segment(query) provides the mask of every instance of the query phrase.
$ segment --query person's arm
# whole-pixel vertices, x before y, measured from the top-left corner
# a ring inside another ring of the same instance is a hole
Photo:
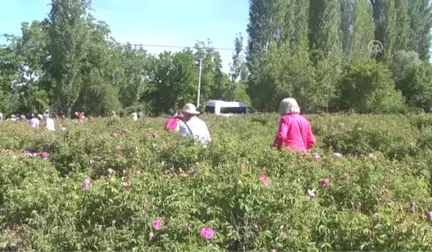
[[[204,131],[208,142],[211,142],[211,138],[208,128],[206,124],[204,124],[205,128],[204,126]]]
[[[316,143],[316,140],[313,134],[312,129],[310,124],[309,123],[308,129],[307,142],[307,146],[306,146],[308,150],[312,148]]]
[[[289,127],[288,123],[286,119],[282,117],[280,121],[278,131],[274,141],[274,145],[272,145],[278,149],[282,149],[281,148],[287,135]]]

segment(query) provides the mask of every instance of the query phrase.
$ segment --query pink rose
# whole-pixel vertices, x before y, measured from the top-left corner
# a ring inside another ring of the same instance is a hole
[[[214,232],[212,228],[208,227],[205,227],[201,229],[200,234],[203,237],[207,239],[209,239],[213,238],[214,234]]]
[[[83,190],[89,189],[88,188],[91,184],[91,182],[89,178],[86,178],[82,183],[81,187],[82,189]]]
[[[270,182],[270,180],[267,176],[263,175],[260,176],[260,182],[261,180],[262,184],[266,186],[266,187],[269,186]]]
[[[324,179],[321,179],[321,184],[323,185],[327,185],[329,182],[330,181],[326,178],[322,178]]]
[[[159,230],[161,228],[162,224],[160,220],[155,220],[152,222],[152,226],[155,230]]]

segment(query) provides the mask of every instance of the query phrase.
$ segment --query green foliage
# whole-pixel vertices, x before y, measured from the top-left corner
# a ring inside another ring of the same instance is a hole
[[[363,113],[397,112],[403,108],[403,100],[400,92],[395,90],[395,85],[389,70],[385,64],[378,63],[373,60],[354,62],[347,66],[342,76],[340,83],[340,88],[341,106],[346,109],[350,108],[356,112]]]
[[[396,27],[396,20],[395,1],[371,1],[373,8],[373,16],[375,23],[375,39],[379,41],[383,45],[384,49],[376,55],[374,55],[374,58],[380,61],[386,60],[391,58],[392,52],[394,46],[396,35],[395,31]]]
[[[417,0],[419,1],[408,0],[408,6],[407,11],[409,18],[409,24],[410,28],[409,33],[409,47],[405,50],[411,50],[417,52],[422,60],[429,60],[430,56],[431,40],[431,34],[430,30],[432,27],[432,7],[429,0]]]
[[[50,62],[49,73],[54,82],[53,88],[54,94],[53,99],[53,103],[56,108],[61,109],[70,116],[72,107],[78,99],[83,85],[83,79],[80,73],[89,52],[90,32],[86,19],[90,6],[90,2],[86,1],[81,1],[72,3],[62,0],[52,0],[51,5],[51,10],[49,14],[49,18],[50,26],[48,30],[48,49],[52,58]]]
[[[280,57],[280,55],[286,55],[290,49],[286,46],[280,47],[273,46],[260,60],[259,65],[259,71],[252,73],[249,77],[248,90],[248,94],[255,108],[261,111],[273,111],[278,105],[283,98],[292,96],[296,97],[303,106],[306,111],[315,105],[311,100],[316,98],[315,94],[319,93],[318,86],[313,82],[312,75],[312,69],[307,51],[303,48],[296,53],[287,57]]]
[[[429,112],[432,107],[432,67],[430,64],[423,62],[418,58],[418,54],[414,52],[410,52],[400,51],[394,55],[391,65],[392,70],[397,89],[401,91],[405,98],[408,105],[419,108]]]
[[[379,95],[396,98],[395,105],[377,98],[369,98],[375,101],[361,109],[346,102],[341,105],[340,101],[349,99],[340,95],[347,90],[339,90],[341,79],[346,79],[342,70],[357,62],[368,62],[372,58],[384,64],[382,69],[391,67],[397,90],[401,91],[410,110],[430,111],[431,67],[429,61],[432,20],[432,7],[427,0],[362,1],[330,0],[251,0],[249,6],[248,41],[244,43],[242,34],[235,34],[232,64],[228,74],[223,71],[221,55],[213,46],[211,41],[199,41],[194,45],[179,52],[164,52],[159,55],[151,55],[145,48],[128,43],[120,44],[112,36],[109,25],[89,15],[91,1],[72,2],[65,0],[51,0],[49,15],[45,19],[22,23],[20,36],[5,35],[7,44],[0,46],[0,111],[6,114],[17,112],[23,113],[48,108],[68,114],[82,109],[89,115],[96,116],[105,115],[112,110],[122,113],[130,113],[139,108],[147,114],[159,115],[177,110],[186,103],[198,100],[197,87],[201,71],[200,110],[209,99],[239,100],[250,104],[254,111],[273,111],[282,98],[294,97],[301,103],[303,111],[318,113],[336,110],[340,107],[344,110],[367,111],[393,111],[399,101],[398,95],[389,93]],[[371,81],[374,90],[382,90],[382,86],[392,86],[386,77]],[[377,39],[383,46],[377,56],[371,53],[371,43]],[[417,53],[418,59],[411,59],[402,52]]]
[[[233,93],[232,97],[234,97],[230,100],[241,101],[249,105],[251,105],[251,102],[249,97],[247,93],[247,85],[243,82],[238,82],[234,84],[233,85]]]
[[[278,117],[270,114],[228,118],[202,116],[212,132],[213,144],[206,149],[163,129],[163,118],[147,118],[142,122],[106,119],[77,123],[73,121],[56,121],[67,127],[67,131],[48,132],[42,129],[29,130],[24,122],[3,122],[0,132],[0,193],[1,245],[17,246],[22,251],[77,251],[100,250],[157,251],[210,250],[221,251],[320,250],[370,251],[375,250],[431,250],[432,238],[426,231],[431,224],[426,214],[432,209],[431,192],[432,119],[429,115],[391,116],[378,115],[326,116],[307,115],[318,141],[313,151],[321,154],[321,160],[315,161],[309,156],[302,158],[294,153],[276,151],[269,147],[277,127]],[[214,238],[207,240],[199,235],[202,227],[211,227],[214,231]],[[29,157],[25,151],[38,152],[49,151],[49,158]],[[151,226],[154,220],[161,220],[162,228],[157,231]],[[262,173],[271,180],[266,187],[260,180]],[[86,178],[90,178],[91,185],[84,191],[81,187]],[[308,188],[318,190],[315,196],[307,195]],[[333,158],[333,152],[342,153],[342,158]],[[330,182],[326,185],[320,184],[323,177]]]

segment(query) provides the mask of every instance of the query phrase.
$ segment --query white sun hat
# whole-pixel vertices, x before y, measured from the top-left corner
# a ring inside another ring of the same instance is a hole
[[[196,106],[191,103],[186,103],[188,104],[184,105],[182,112],[185,113],[193,115],[197,115],[201,113],[200,112],[196,110]]]

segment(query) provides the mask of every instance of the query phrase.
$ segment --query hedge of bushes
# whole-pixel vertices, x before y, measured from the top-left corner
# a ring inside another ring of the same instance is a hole
[[[432,235],[430,228],[432,217],[431,182],[432,146],[432,116],[375,116],[367,115],[359,116],[309,115],[319,144],[311,151],[320,155],[302,157],[297,154],[275,151],[271,146],[279,118],[275,115],[264,114],[233,118],[202,117],[208,124],[214,142],[207,150],[193,144],[190,140],[163,130],[164,118],[148,118],[140,122],[116,119],[97,120],[79,123],[71,121],[58,122],[66,125],[67,131],[48,132],[42,129],[32,130],[26,124],[17,122],[0,122],[0,240],[7,249],[16,248],[29,251],[250,251],[394,250],[432,250]]]

